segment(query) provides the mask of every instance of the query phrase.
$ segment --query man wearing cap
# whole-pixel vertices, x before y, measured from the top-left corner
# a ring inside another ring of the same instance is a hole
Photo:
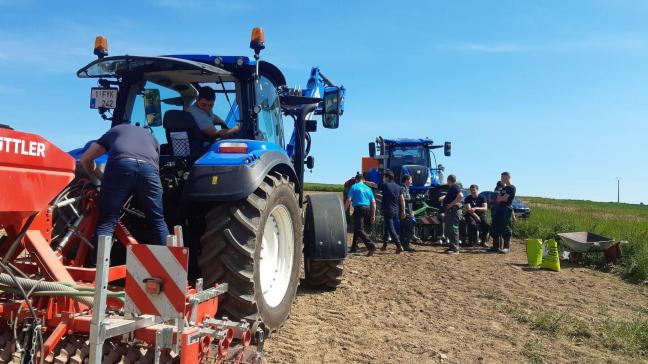
[[[499,253],[508,253],[510,249],[510,241],[512,234],[512,228],[513,212],[512,203],[516,193],[516,188],[510,181],[510,172],[503,172],[501,175],[501,181],[503,186],[496,198],[496,203],[493,207],[494,209],[492,228],[493,240],[494,244],[493,248],[498,250]]]
[[[353,253],[357,252],[358,240],[362,240],[368,250],[367,256],[374,255],[375,247],[368,234],[365,230],[365,226],[370,227],[375,220],[376,205],[372,190],[364,182],[364,177],[358,173],[355,178],[355,184],[348,190],[348,196],[345,201],[345,211],[352,205],[353,207],[353,215],[354,233],[350,252]]]
[[[90,145],[80,158],[80,164],[89,174],[95,176],[102,181],[99,197],[99,215],[93,243],[97,247],[98,236],[112,236],[124,204],[130,195],[134,195],[138,207],[142,209],[154,234],[155,240],[149,243],[162,245],[166,244],[166,238],[169,233],[163,214],[162,196],[163,192],[159,174],[159,165],[160,145],[149,130],[130,124],[121,124],[111,128],[101,137]],[[108,160],[103,174],[96,168],[95,159],[108,151]],[[97,257],[92,257],[92,264]]]
[[[195,103],[190,106],[187,111],[192,115],[196,124],[206,136],[214,138],[232,138],[240,129],[239,125],[228,129],[227,124],[219,117],[212,112],[215,101],[216,93],[210,86],[203,86],[200,89]],[[214,125],[219,125],[221,129],[217,129]]]

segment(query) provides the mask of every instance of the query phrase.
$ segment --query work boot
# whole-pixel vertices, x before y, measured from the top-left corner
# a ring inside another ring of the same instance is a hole
[[[499,252],[501,248],[502,243],[501,245],[500,236],[492,236],[493,240],[492,246],[489,250],[492,252]]]
[[[396,246],[396,254],[398,254],[404,251],[403,246],[401,244],[397,243]]]
[[[381,248],[381,251],[385,251],[387,250],[388,242],[383,242],[383,244]]]
[[[503,254],[509,253],[510,249],[510,237],[504,237],[503,240],[503,246],[502,250],[501,250]]]
[[[372,245],[368,247],[367,257],[368,255],[368,257],[374,255],[374,253],[376,249],[374,245]]]

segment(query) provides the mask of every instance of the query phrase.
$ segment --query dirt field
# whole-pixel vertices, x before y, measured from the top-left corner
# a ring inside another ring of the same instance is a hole
[[[378,363],[437,363],[572,362],[640,362],[645,359],[602,344],[598,332],[587,332],[589,326],[594,328],[609,319],[630,320],[648,315],[648,287],[624,282],[614,275],[580,267],[564,267],[560,273],[525,269],[526,257],[522,243],[518,241],[513,244],[513,252],[506,256],[488,253],[481,249],[468,250],[457,256],[444,255],[442,247],[420,246],[415,254],[393,254],[393,245],[387,253],[378,252],[373,258],[361,254],[351,255],[346,262],[343,285],[333,292],[315,293],[300,287],[290,320],[266,345],[267,357],[270,363],[324,363],[339,362]],[[540,316],[529,319],[536,312]]]

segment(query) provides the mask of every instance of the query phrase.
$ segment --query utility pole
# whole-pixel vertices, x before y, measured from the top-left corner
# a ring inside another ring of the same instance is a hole
[[[620,179],[621,178],[617,177],[617,203],[620,203]]]

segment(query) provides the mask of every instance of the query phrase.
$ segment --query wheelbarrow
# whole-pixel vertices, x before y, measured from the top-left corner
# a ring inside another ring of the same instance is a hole
[[[621,254],[619,246],[620,243],[628,243],[625,241],[618,241],[611,238],[588,232],[572,232],[568,233],[559,233],[560,238],[570,253],[570,261],[575,262],[579,260],[583,253],[596,252],[600,251],[604,252],[605,258],[608,263],[616,263]]]

